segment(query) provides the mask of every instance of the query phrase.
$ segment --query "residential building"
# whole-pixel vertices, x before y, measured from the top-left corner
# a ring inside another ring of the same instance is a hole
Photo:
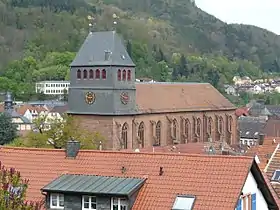
[[[76,56],[71,65],[69,97],[68,103],[69,109],[68,113],[74,116],[74,118],[79,120],[80,126],[91,131],[99,131],[107,141],[103,148],[112,149],[141,148],[150,146],[169,145],[181,143],[198,142],[204,142],[210,139],[214,141],[225,141],[229,144],[238,142],[236,126],[237,124],[235,112],[235,106],[231,103],[211,85],[207,83],[169,83],[147,82],[135,82],[135,65],[128,54],[122,41],[115,31],[105,31],[103,32],[93,32],[89,34]]]
[[[22,177],[30,180],[27,192],[27,201],[35,201],[46,200],[46,209],[88,209],[89,204],[94,209],[100,209],[113,210],[117,209],[136,210],[144,209],[149,210],[153,209],[168,210],[183,209],[182,205],[186,208],[192,210],[201,210],[214,209],[221,210],[244,209],[250,206],[257,210],[278,210],[279,207],[254,158],[241,156],[205,155],[161,153],[155,153],[79,150],[79,141],[69,141],[65,150],[4,147],[0,147],[0,161],[7,167],[13,167],[21,173]]]
[[[240,139],[240,143],[246,145],[251,146],[259,144],[259,142],[260,138],[264,138],[264,128],[266,124],[266,119],[261,119],[254,117],[239,117],[238,121],[239,123]]]
[[[46,115],[49,111],[46,107],[47,106],[33,106],[29,104],[23,104],[14,109],[16,110],[16,112],[28,119],[31,123],[39,117],[42,116]]]
[[[41,81],[36,83],[36,93],[42,93],[46,95],[59,95],[68,94],[68,90],[70,83],[69,81]]]

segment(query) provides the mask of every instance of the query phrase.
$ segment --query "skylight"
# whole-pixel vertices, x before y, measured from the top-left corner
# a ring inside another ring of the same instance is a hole
[[[195,197],[193,196],[186,196],[180,195],[182,196],[177,196],[174,203],[172,210],[192,210],[194,205]]]
[[[246,135],[249,135],[250,132],[248,131],[247,130]]]
[[[271,180],[272,181],[280,181],[280,170],[275,170],[275,171]]]

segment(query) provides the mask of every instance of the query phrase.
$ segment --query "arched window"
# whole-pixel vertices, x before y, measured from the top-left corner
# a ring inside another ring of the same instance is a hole
[[[106,79],[107,74],[106,76],[106,70],[104,68],[102,71],[102,79]]]
[[[83,70],[83,79],[87,79],[88,75],[86,74],[88,73],[87,70]]]
[[[177,126],[178,128],[177,124],[177,120],[175,119],[174,118],[172,125],[172,133],[174,138],[176,139],[177,137]]]
[[[197,135],[200,136],[201,134],[201,120],[199,117],[197,120]]]
[[[218,120],[219,126],[219,132],[222,133],[223,133],[224,127],[223,117],[219,117],[219,122]]]
[[[185,128],[184,132],[185,130],[185,135],[187,139],[189,139],[190,131],[190,123],[188,119],[186,119],[185,122]]]
[[[122,131],[121,135],[122,139],[121,138],[122,144],[123,149],[127,149],[128,147],[128,126],[126,122],[122,127]]]
[[[94,77],[94,73],[92,69],[90,69],[89,72],[89,79],[93,79]]]
[[[232,116],[229,116],[228,122],[229,120],[228,125],[228,131],[231,132],[232,132],[233,119]]]
[[[118,80],[119,81],[121,81],[121,70],[119,69],[117,74]]]
[[[156,125],[156,141],[154,145],[156,146],[160,146],[161,140],[161,123],[159,120]]]
[[[144,142],[145,138],[144,140],[145,131],[144,124],[145,123],[141,122],[138,129],[138,138],[139,136],[140,143],[142,147],[143,149],[144,147]]]
[[[127,80],[130,81],[131,79],[131,70],[128,70],[127,73]]]
[[[213,126],[213,120],[210,116],[210,118],[208,118],[208,133],[211,137],[212,134]]]
[[[126,79],[126,70],[123,70],[122,75],[122,80],[125,81]]]
[[[100,79],[100,70],[98,68],[95,72],[95,79]]]
[[[77,71],[77,79],[81,79],[81,70],[79,68]]]

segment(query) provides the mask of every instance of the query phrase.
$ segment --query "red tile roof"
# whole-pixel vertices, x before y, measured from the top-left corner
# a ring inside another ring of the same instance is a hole
[[[169,154],[153,153],[135,153],[103,151],[80,151],[76,159],[69,159],[65,158],[65,151],[61,150],[22,148],[0,147],[0,159],[6,167],[14,167],[19,170],[24,178],[30,179],[29,188],[27,194],[28,200],[37,200],[42,198],[40,191],[41,188],[62,174],[85,174],[109,176],[148,178],[146,182],[140,190],[132,210],[147,210],[151,209],[170,210],[175,200],[176,195],[181,194],[195,195],[197,199],[195,200],[194,210],[214,209],[217,210],[231,210],[235,208],[240,193],[253,162],[253,158],[238,156],[220,156],[198,155]],[[159,167],[163,167],[163,175],[159,176]],[[122,166],[127,169],[123,175],[122,171]]]
[[[249,109],[246,107],[242,107],[237,109],[236,110],[235,112],[236,116],[240,117],[241,116],[248,116],[249,114]]]
[[[235,110],[235,106],[210,84],[208,83],[136,83],[136,102],[140,111],[145,113],[158,112],[165,112],[182,111],[221,110]]]

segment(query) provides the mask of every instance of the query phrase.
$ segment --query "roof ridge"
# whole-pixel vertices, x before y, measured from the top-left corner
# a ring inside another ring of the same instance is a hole
[[[267,163],[265,168],[264,171],[265,172],[267,172],[269,166],[271,162],[276,154],[277,150],[278,151],[280,144],[278,143],[273,153],[269,159],[268,163]]]
[[[152,153],[154,152],[141,152],[123,151],[119,151],[101,150],[103,151],[97,150],[80,150],[79,153],[81,152],[84,153],[104,153],[109,154],[107,153],[118,154],[138,154],[154,156],[162,156],[162,155],[166,156],[170,156],[195,157],[204,157],[224,159],[228,158],[233,159],[251,159],[254,157],[243,156],[223,155],[217,155],[201,154],[181,153],[172,153],[158,152]],[[0,146],[0,150],[5,149],[19,150],[26,151],[46,151],[50,152],[54,151],[59,152],[65,152],[65,149],[42,148],[19,147],[4,146]]]

